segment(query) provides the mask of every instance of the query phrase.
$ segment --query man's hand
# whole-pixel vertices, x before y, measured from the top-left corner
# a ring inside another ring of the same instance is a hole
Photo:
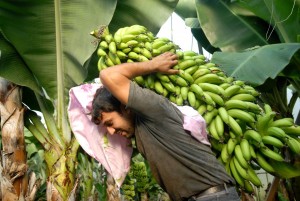
[[[151,60],[151,64],[152,68],[154,68],[156,72],[159,72],[165,74],[175,74],[179,72],[179,70],[173,69],[172,69],[178,62],[178,56],[175,54],[170,52],[166,52],[162,54],[156,57],[155,57]]]

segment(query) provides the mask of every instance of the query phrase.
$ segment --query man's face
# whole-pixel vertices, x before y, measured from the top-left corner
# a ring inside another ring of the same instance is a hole
[[[125,111],[121,114],[117,112],[113,111],[115,112],[102,112],[102,115],[101,124],[106,127],[110,135],[118,134],[127,138],[130,138],[134,133],[134,121],[133,117],[130,112]]]

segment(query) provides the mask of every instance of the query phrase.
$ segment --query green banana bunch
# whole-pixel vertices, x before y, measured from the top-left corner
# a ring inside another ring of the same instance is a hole
[[[268,104],[260,105],[258,101],[260,93],[243,81],[228,76],[215,64],[208,61],[204,56],[193,51],[184,51],[177,45],[167,38],[157,38],[143,26],[137,25],[120,28],[113,35],[106,29],[101,31],[100,41],[97,52],[99,56],[98,65],[99,71],[116,64],[127,62],[136,62],[149,60],[154,57],[168,51],[177,54],[179,59],[177,64],[172,68],[180,70],[177,75],[166,75],[159,73],[154,73],[149,75],[139,76],[133,79],[138,85],[150,89],[159,94],[167,98],[174,103],[178,105],[189,105],[199,112],[205,119],[212,149],[229,174],[236,180],[239,186],[248,192],[253,192],[253,187],[261,187],[261,182],[255,172],[254,164],[258,166],[271,174],[277,174],[272,164],[277,162],[281,164],[284,161],[283,148],[287,148],[294,154],[300,154],[300,144],[299,140],[300,132],[300,126],[294,125],[294,118],[285,118],[277,119],[276,114]],[[284,168],[288,169],[289,165]]]

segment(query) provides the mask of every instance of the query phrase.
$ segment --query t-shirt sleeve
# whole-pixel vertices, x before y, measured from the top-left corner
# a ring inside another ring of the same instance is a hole
[[[127,107],[134,111],[135,112],[139,115],[149,120],[153,119],[162,119],[164,115],[168,116],[170,118],[178,118],[182,121],[183,118],[181,112],[165,97],[155,93],[155,92],[150,90],[150,89],[140,87],[136,83],[132,82],[131,81],[129,95]]]

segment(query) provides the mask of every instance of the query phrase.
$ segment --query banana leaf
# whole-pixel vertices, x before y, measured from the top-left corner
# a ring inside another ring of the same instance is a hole
[[[210,42],[214,47],[219,48],[223,51],[240,51],[252,47],[257,46],[261,46],[266,45],[270,43],[278,42],[276,35],[272,34],[269,40],[266,40],[265,35],[267,31],[268,25],[265,21],[255,16],[244,16],[236,14],[231,8],[231,3],[226,1],[218,0],[196,0],[196,7],[199,21],[202,28],[206,36]]]
[[[263,84],[268,78],[273,78],[277,77],[284,68],[290,63],[291,59],[296,52],[300,49],[300,43],[283,43],[281,44],[267,45],[247,51],[241,52],[229,53],[231,52],[215,52],[212,57],[212,62],[218,64],[228,75],[236,78],[237,79],[245,81],[251,85],[256,86]],[[298,75],[300,73],[298,68]]]
[[[300,0],[288,0],[284,1],[278,0],[267,0],[263,1],[259,0],[240,0],[236,2],[241,8],[246,9],[265,21],[269,23],[268,32],[265,33],[267,38],[272,31],[276,31],[280,38],[281,42],[291,43],[292,42],[297,42],[297,38],[299,34],[300,24],[300,17],[299,12]]]
[[[118,28],[135,24],[139,24],[145,26],[150,31],[155,34],[157,34],[160,28],[163,24],[170,16],[174,10],[179,0],[158,0],[154,1],[144,0],[130,0],[128,1],[118,1],[116,9],[115,9],[113,17],[109,25],[110,32],[115,32]]]
[[[141,22],[152,32],[158,31],[161,26],[172,13],[178,1],[150,1],[145,0],[141,1],[134,0],[128,1],[107,0],[75,1],[58,0],[52,1],[47,0],[39,1],[40,0],[15,2],[7,0],[0,1],[0,27],[2,35],[1,40],[2,59],[1,66],[0,76],[1,76],[19,85],[28,87],[38,93],[42,91],[45,93],[45,97],[55,100],[59,97],[67,103],[67,97],[64,97],[70,88],[83,82],[87,78],[98,77],[98,71],[88,69],[93,68],[97,69],[94,58],[97,42],[90,34],[91,31],[98,28],[103,25],[108,25],[116,29],[131,24],[137,24]],[[2,44],[6,46],[11,46],[7,55]],[[31,101],[25,104],[31,105]],[[18,61],[18,65],[14,64]],[[26,79],[22,78],[26,75]]]
[[[15,52],[11,53],[16,57],[4,58],[12,60],[16,58],[23,62],[23,66],[6,63],[7,73],[10,73],[7,79],[22,86],[26,86],[34,90],[39,91],[33,85],[23,81],[16,72],[28,71],[32,74],[26,77],[33,82],[40,87],[44,89],[47,95],[53,100],[57,98],[57,86],[62,86],[64,90],[82,82],[86,75],[86,69],[82,68],[83,64],[93,52],[96,47],[91,43],[94,39],[88,33],[101,24],[106,24],[111,20],[112,16],[108,9],[103,9],[104,7],[108,8],[116,4],[116,1],[91,1],[88,3],[79,0],[68,3],[69,1],[37,1],[16,2],[6,1],[0,1],[0,26],[3,34],[10,43]]]

